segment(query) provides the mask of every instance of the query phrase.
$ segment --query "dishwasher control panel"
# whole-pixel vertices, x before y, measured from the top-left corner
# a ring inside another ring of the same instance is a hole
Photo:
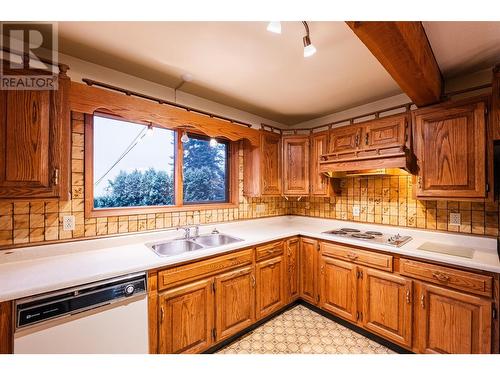
[[[16,328],[18,329],[64,316],[75,314],[95,308],[117,302],[129,297],[141,294],[145,294],[147,289],[145,272],[111,279],[99,282],[83,285],[78,287],[61,290],[57,292],[26,298],[16,301],[15,305],[16,315]]]

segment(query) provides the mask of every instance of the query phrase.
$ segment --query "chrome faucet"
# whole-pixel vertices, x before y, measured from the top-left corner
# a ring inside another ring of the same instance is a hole
[[[185,231],[184,238],[187,239],[195,238],[199,236],[199,227],[197,224],[196,226],[192,226],[178,227],[177,230],[179,230],[181,229]],[[191,235],[191,229],[194,229],[194,235]]]

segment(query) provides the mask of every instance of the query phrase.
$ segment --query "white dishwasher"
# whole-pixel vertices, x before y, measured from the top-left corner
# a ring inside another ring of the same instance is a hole
[[[16,326],[14,336],[14,354],[20,354],[143,354],[148,353],[148,316],[146,274],[138,273],[40,295],[15,301]]]

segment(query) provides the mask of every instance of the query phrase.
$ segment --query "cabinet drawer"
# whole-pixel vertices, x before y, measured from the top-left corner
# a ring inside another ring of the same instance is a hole
[[[368,266],[386,271],[393,272],[393,257],[389,255],[381,254],[340,245],[328,243],[321,243],[322,254],[325,256],[335,257],[336,258],[353,262],[359,264]]]
[[[278,256],[283,254],[283,241],[279,241],[279,242],[270,243],[270,244],[262,246],[256,248],[256,260],[258,261],[264,259],[273,257]]]
[[[493,280],[491,276],[482,275],[441,266],[400,258],[400,274],[426,281],[446,286],[452,288],[488,297],[492,297],[492,284]]]
[[[203,277],[214,275],[224,271],[244,265],[252,263],[252,249],[247,249],[241,251],[201,261],[195,261],[192,263],[164,270],[158,273],[158,278],[159,290],[168,288]]]

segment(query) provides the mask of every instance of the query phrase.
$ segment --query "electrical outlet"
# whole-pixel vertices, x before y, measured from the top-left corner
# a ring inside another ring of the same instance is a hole
[[[461,215],[460,213],[450,212],[449,219],[449,225],[460,225],[461,223]]]
[[[352,212],[353,214],[353,216],[360,216],[360,207],[358,206],[353,206]]]
[[[63,216],[63,230],[66,231],[71,231],[75,229],[75,216],[71,215],[67,216]]]

